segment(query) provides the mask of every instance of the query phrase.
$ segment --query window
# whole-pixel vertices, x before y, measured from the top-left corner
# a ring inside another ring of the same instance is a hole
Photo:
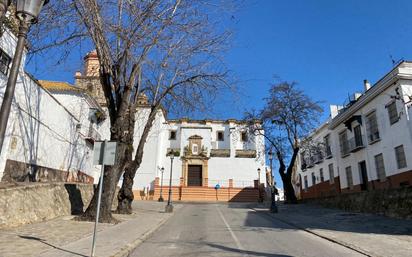
[[[347,137],[347,135],[346,131],[344,131],[339,134],[340,149],[342,157],[343,156],[345,156],[349,154],[349,145]]]
[[[11,61],[11,57],[8,56],[4,51],[0,49],[0,72],[6,75],[8,74],[9,66]]]
[[[405,168],[407,166],[405,153],[404,150],[403,145],[402,145],[395,147],[395,152],[397,164],[398,169]]]
[[[332,163],[328,165],[329,175],[329,180],[330,184],[334,184],[334,170],[333,165]]]
[[[379,154],[375,156],[375,165],[378,179],[381,181],[384,181],[386,178],[384,162],[383,154]]]
[[[353,180],[351,166],[349,166],[345,168],[346,176],[347,180],[347,184],[348,188],[352,188],[353,186]]]
[[[247,142],[248,141],[248,137],[246,132],[241,132],[241,141],[243,142]]]
[[[391,125],[395,123],[399,120],[399,117],[395,101],[392,102],[386,106],[386,107],[388,111],[389,120]]]
[[[170,130],[169,136],[169,140],[176,140],[176,131],[172,130],[171,132]]]
[[[305,155],[305,152],[301,152],[300,154],[301,166],[301,170],[306,170],[307,166]]]
[[[320,171],[320,181],[323,182],[324,182],[323,168],[321,168]]]
[[[217,131],[217,141],[224,141],[224,132],[222,131]]]
[[[311,173],[312,179],[312,185],[315,185],[316,183],[316,178],[314,172]]]
[[[192,154],[197,155],[199,150],[198,147],[198,145],[197,144],[193,144],[192,149]]]
[[[364,146],[363,145],[362,134],[361,127],[360,125],[356,125],[358,126],[354,127],[354,143],[353,147],[355,148]]]
[[[374,110],[373,112],[367,115],[366,118],[366,126],[367,132],[368,142],[374,142],[380,139],[379,131],[378,126],[377,120],[376,113]]]
[[[304,189],[306,190],[308,187],[308,180],[306,174],[304,177]]]
[[[330,135],[328,135],[324,137],[325,151],[327,159],[328,158],[332,157],[332,155],[330,143]]]

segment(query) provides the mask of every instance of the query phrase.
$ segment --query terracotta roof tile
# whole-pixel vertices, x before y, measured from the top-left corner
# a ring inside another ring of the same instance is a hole
[[[50,91],[66,91],[79,92],[83,91],[82,89],[74,86],[66,82],[50,81],[43,80],[39,80],[40,85]]]

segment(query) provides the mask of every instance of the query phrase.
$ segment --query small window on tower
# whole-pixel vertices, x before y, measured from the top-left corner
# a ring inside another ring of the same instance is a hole
[[[243,142],[247,142],[248,141],[248,137],[246,132],[241,132],[241,141]]]
[[[217,141],[224,141],[224,132],[222,131],[218,131],[217,134]]]
[[[171,132],[170,130],[169,139],[170,140],[176,140],[176,131],[172,130]]]

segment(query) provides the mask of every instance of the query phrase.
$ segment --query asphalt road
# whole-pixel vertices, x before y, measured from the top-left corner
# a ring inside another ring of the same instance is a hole
[[[318,257],[325,256],[329,257],[342,256],[364,256],[360,254],[342,246],[290,226],[261,213],[256,212],[243,204],[185,204],[172,218],[151,236],[134,250],[130,256],[136,257],[171,256],[191,256],[195,257],[204,256],[263,256],[267,257],[284,256],[311,256]]]

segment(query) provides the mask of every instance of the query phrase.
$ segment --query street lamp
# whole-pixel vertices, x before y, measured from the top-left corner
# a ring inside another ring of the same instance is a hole
[[[171,196],[172,194],[172,187],[171,189],[172,181],[172,172],[174,156],[174,152],[172,150],[170,153],[171,164],[170,171],[169,189],[168,196],[168,200],[167,204],[165,208],[165,212],[169,213],[173,212],[173,208]]]
[[[271,204],[270,211],[273,213],[277,213],[278,211],[277,204],[276,206],[275,191],[275,184],[273,172],[273,165],[272,167],[273,155],[271,148],[268,153],[268,155],[270,162],[270,166],[272,179],[271,192]]]
[[[259,202],[263,202],[263,199],[261,190],[260,179],[260,175],[261,169],[259,168],[257,169],[258,173],[258,186],[259,198]]]
[[[0,153],[1,153],[3,144],[12,102],[14,94],[19,68],[21,63],[22,55],[26,41],[27,35],[30,25],[38,21],[38,16],[40,12],[42,7],[50,1],[48,0],[17,0],[16,7],[16,16],[19,20],[20,24],[19,28],[17,44],[9,76],[0,111]]]
[[[162,195],[163,181],[164,167],[163,167],[159,170],[161,170],[161,185],[160,192],[160,196],[158,200],[159,202],[163,202],[164,200]]]

